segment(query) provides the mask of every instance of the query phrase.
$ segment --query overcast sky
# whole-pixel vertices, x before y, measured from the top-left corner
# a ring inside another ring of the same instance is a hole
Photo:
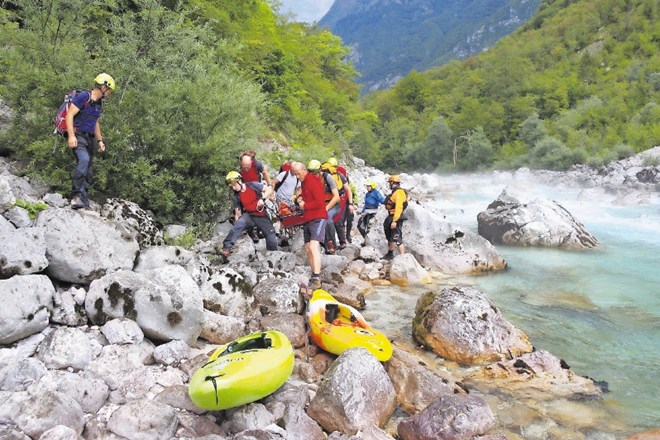
[[[300,21],[309,23],[320,20],[330,8],[334,1],[335,0],[280,0],[282,5],[279,13],[285,14],[291,12],[295,15],[296,19]]]

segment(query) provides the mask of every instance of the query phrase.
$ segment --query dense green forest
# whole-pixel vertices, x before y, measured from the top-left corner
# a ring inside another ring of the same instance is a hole
[[[106,71],[116,79],[117,88],[104,107],[102,122],[108,152],[95,160],[95,198],[105,195],[128,198],[154,211],[162,220],[196,220],[212,217],[228,200],[223,176],[236,166],[238,153],[275,139],[301,159],[345,150],[354,118],[359,118],[357,103],[358,91],[352,66],[344,61],[348,50],[328,31],[298,23],[291,23],[274,13],[270,3],[264,0],[190,0],[184,1],[130,0],[104,1],[62,0],[0,0],[0,46],[0,99],[14,111],[11,128],[1,133],[0,150],[15,156],[28,165],[28,172],[38,173],[67,195],[73,163],[64,139],[52,135],[53,117],[66,92],[73,88],[90,88],[97,73]],[[260,157],[275,164],[289,151]]]
[[[660,144],[660,32],[657,0],[545,0],[533,18],[513,34],[497,43],[491,50],[462,62],[455,62],[423,73],[413,72],[400,81],[392,89],[367,96],[365,106],[375,114],[371,120],[363,119],[356,130],[352,151],[374,165],[391,170],[470,170],[482,168],[528,166],[539,168],[563,169],[577,163],[598,165]]]

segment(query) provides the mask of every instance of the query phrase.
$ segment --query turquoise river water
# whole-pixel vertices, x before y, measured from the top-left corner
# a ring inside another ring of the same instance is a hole
[[[411,322],[417,297],[426,290],[452,285],[471,285],[488,295],[510,322],[526,333],[536,348],[547,350],[566,361],[577,374],[607,382],[609,390],[599,404],[599,411],[614,422],[600,427],[613,438],[626,438],[629,434],[660,426],[660,212],[660,194],[653,192],[623,199],[603,191],[587,190],[569,185],[546,184],[528,174],[491,173],[482,174],[424,177],[425,185],[432,185],[437,198],[432,207],[454,225],[477,232],[477,213],[497,197],[504,187],[509,187],[523,202],[539,197],[555,200],[573,214],[600,243],[595,249],[581,251],[565,251],[543,248],[496,247],[509,265],[508,270],[484,275],[436,280],[435,286],[403,289],[392,287],[379,288],[375,294],[367,298],[367,305],[374,302],[392,312],[387,316],[367,316],[391,331],[396,339],[410,340]]]

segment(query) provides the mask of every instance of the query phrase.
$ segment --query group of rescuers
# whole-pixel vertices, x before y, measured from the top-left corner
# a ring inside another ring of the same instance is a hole
[[[321,267],[321,247],[329,254],[335,254],[337,241],[341,250],[352,241],[350,232],[356,207],[356,195],[351,187],[346,170],[332,157],[323,163],[312,159],[307,166],[300,162],[285,162],[276,177],[272,178],[263,164],[255,159],[252,151],[240,154],[239,171],[230,171],[226,176],[226,183],[233,191],[233,204],[234,224],[223,242],[221,253],[226,257],[230,255],[232,247],[245,230],[255,243],[259,241],[257,229],[266,237],[266,250],[277,250],[277,235],[265,205],[273,202],[280,216],[301,216],[306,253],[311,270],[308,288],[317,289],[321,287],[320,273]],[[401,255],[405,252],[402,238],[403,212],[407,205],[407,194],[401,187],[401,178],[397,175],[390,175],[387,181],[392,191],[387,197],[383,196],[372,181],[366,182],[366,192],[357,227],[362,237],[366,240],[370,222],[377,212],[379,206],[383,204],[389,213],[383,225],[388,244],[388,251],[382,258],[390,261],[396,248]]]
[[[317,160],[311,160],[307,166],[300,162],[289,162],[282,166],[279,174],[272,180],[264,165],[256,160],[252,151],[241,154],[239,171],[231,171],[226,176],[226,183],[233,190],[234,206],[234,224],[224,241],[221,252],[226,258],[234,245],[245,229],[255,243],[259,241],[258,229],[265,237],[267,250],[276,250],[278,245],[276,233],[272,222],[265,209],[267,200],[274,199],[281,215],[300,215],[304,233],[305,248],[312,274],[310,278],[309,288],[320,289],[321,245],[329,255],[335,252],[336,235],[339,239],[339,248],[344,248],[351,239],[352,220],[356,209],[354,194],[351,190],[346,169],[340,166],[335,158],[329,158],[323,165]],[[72,175],[72,193],[71,208],[76,209],[89,209],[88,188],[91,181],[93,156],[96,152],[103,153],[106,149],[99,121],[104,99],[109,97],[116,87],[115,80],[106,73],[100,73],[94,80],[94,88],[77,93],[70,102],[65,118],[67,143],[76,159],[76,165]],[[395,174],[387,178],[392,193],[384,198],[374,182],[366,182],[367,190],[358,225],[359,232],[366,239],[370,221],[375,215],[379,206],[383,203],[389,214],[384,222],[384,230],[388,243],[388,251],[382,258],[388,260],[394,258],[394,251],[397,247],[400,254],[404,253],[402,238],[403,212],[407,205],[407,194],[401,187],[401,178]]]

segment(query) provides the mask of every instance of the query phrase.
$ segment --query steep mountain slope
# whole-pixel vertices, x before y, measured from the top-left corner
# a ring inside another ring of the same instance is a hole
[[[353,144],[357,154],[382,168],[418,170],[451,169],[473,169],[481,167],[530,167],[565,169],[579,162],[597,166],[660,144],[660,29],[657,25],[658,0],[544,0],[536,14],[515,32],[499,41],[489,50],[463,61],[454,61],[421,73],[412,72],[390,89],[369,94],[364,100],[365,107],[375,113],[374,122],[363,131]]]
[[[501,37],[510,33],[533,15],[540,0],[337,0],[318,24],[329,28],[353,49],[352,59],[361,76],[357,81],[364,85],[366,91],[388,87],[412,70],[423,70],[440,65],[452,59],[463,58],[486,49]]]

